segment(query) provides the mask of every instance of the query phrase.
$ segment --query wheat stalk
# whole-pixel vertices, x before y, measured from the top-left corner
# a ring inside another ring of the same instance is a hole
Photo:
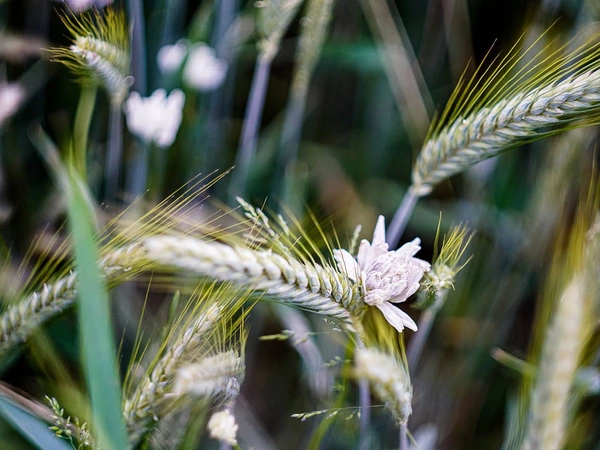
[[[597,112],[600,105],[600,70],[590,70],[530,91],[520,93],[464,117],[459,117],[425,143],[413,169],[411,190],[415,196],[424,196],[431,192],[435,184],[485,159],[490,158],[509,148],[547,135],[547,127],[561,126],[565,127],[575,120],[592,116]]]
[[[71,271],[68,275],[44,286],[41,290],[30,295],[22,301],[9,307],[0,318],[0,355],[4,354],[13,347],[26,340],[29,335],[42,323],[69,307],[75,302],[78,292],[78,280],[76,271]],[[144,252],[140,244],[132,244],[115,250],[100,261],[99,266],[104,277],[107,282],[115,282],[126,279],[134,275],[139,265],[140,259]]]
[[[261,291],[286,303],[342,321],[350,331],[355,331],[354,318],[359,317],[363,308],[362,294],[358,285],[332,267],[308,262],[301,262],[290,256],[283,256],[267,250],[253,250],[239,246],[232,246],[217,242],[209,242],[190,237],[161,236],[148,238],[144,243],[147,258],[160,264],[179,268],[220,281],[230,281],[257,291]]]
[[[585,299],[585,284],[583,278],[576,276],[568,285],[557,306],[553,322],[547,333],[542,353],[542,357],[538,371],[538,379],[532,395],[528,425],[523,449],[534,450],[557,450],[561,448],[565,433],[570,391],[579,362],[579,358],[583,345],[586,316]]]
[[[123,414],[128,430],[130,442],[135,446],[150,429],[153,423],[158,421],[158,413],[168,391],[180,366],[188,360],[203,343],[204,339],[213,328],[220,315],[220,308],[214,304],[209,307],[207,311],[197,317],[173,343],[167,347],[166,353],[157,361],[149,375],[143,378],[133,393],[124,403]]]

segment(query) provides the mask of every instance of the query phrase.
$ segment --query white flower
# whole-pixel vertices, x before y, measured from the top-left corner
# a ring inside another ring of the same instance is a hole
[[[26,93],[24,88],[19,83],[0,83],[0,127],[2,127],[3,123],[13,115],[15,114],[21,105],[25,98]]]
[[[153,143],[162,148],[169,147],[174,141],[182,120],[182,111],[185,100],[185,95],[181,90],[175,89],[167,97],[165,89],[157,89],[150,97],[142,98],[138,92],[132,92],[123,106],[129,130],[148,144]]]
[[[361,241],[356,261],[346,250],[335,249],[334,253],[339,269],[346,273],[348,277],[362,285],[365,304],[375,306],[381,311],[388,322],[401,333],[405,326],[414,331],[418,330],[416,324],[407,314],[391,304],[403,302],[418,290],[420,281],[424,273],[430,269],[430,264],[413,256],[420,250],[420,240],[417,238],[394,251],[388,251],[388,245],[385,239],[385,220],[383,216],[379,216],[371,244],[366,240]]]
[[[236,437],[238,429],[238,426],[235,421],[235,417],[226,409],[213,414],[209,420],[208,425],[208,430],[211,437],[225,443],[232,445],[237,445]]]
[[[99,8],[103,8],[109,4],[113,2],[113,0],[64,0],[73,12],[78,13],[93,7]]]
[[[193,47],[188,57],[183,73],[183,79],[189,86],[201,91],[207,91],[216,89],[223,83],[228,69],[227,62],[216,57],[214,50],[210,47],[204,44],[200,44]]]
[[[181,40],[173,45],[167,45],[160,48],[157,55],[157,62],[161,73],[170,74],[178,70],[186,56],[188,49],[187,44],[185,40]]]

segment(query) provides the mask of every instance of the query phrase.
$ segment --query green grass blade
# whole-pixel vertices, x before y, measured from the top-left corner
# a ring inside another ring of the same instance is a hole
[[[120,385],[117,373],[115,358],[116,353],[111,324],[107,291],[97,268],[98,252],[94,244],[93,229],[88,207],[80,185],[74,179],[71,184],[71,193],[69,200],[69,215],[74,247],[75,262],[80,278],[79,321],[84,372],[91,398],[94,428],[100,448],[104,450],[122,450],[128,448],[128,442],[122,417]]]
[[[41,450],[72,450],[72,448],[67,442],[62,440],[54,435],[46,423],[11,402],[0,396],[0,416],[14,429],[18,432],[35,447]]]

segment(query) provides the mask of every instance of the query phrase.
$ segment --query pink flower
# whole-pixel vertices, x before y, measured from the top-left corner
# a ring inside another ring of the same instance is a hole
[[[361,284],[363,291],[365,303],[370,306],[376,306],[383,314],[386,320],[401,333],[405,327],[414,331],[418,328],[409,315],[391,304],[403,302],[419,289],[419,283],[425,272],[429,271],[430,264],[413,256],[420,250],[420,239],[415,239],[394,251],[388,251],[388,245],[385,238],[385,220],[383,216],[379,216],[372,242],[362,239],[356,260],[345,250],[334,250],[334,256],[340,269],[352,280]]]

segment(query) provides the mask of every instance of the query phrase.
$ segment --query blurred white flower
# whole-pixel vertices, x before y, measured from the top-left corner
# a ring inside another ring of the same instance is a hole
[[[235,417],[231,414],[229,410],[225,409],[212,415],[208,423],[208,430],[211,437],[225,443],[232,445],[237,445],[236,437],[238,429],[238,426],[235,421]]]
[[[68,6],[73,12],[78,13],[88,9],[94,7],[101,9],[113,2],[113,0],[64,0]],[[58,1],[64,1],[60,0]]]
[[[167,97],[165,89],[156,89],[149,98],[142,98],[138,92],[132,92],[124,104],[124,110],[129,130],[148,144],[153,143],[162,148],[169,147],[174,141],[182,120],[182,111],[185,100],[185,95],[181,90],[175,89]]]
[[[188,50],[187,41],[183,40],[179,40],[178,42],[172,45],[166,45],[160,48],[157,55],[157,62],[161,73],[170,74],[178,70],[186,56]]]
[[[0,128],[6,120],[16,113],[23,101],[26,93],[24,88],[19,83],[0,83]]]
[[[195,89],[201,91],[208,91],[216,89],[224,82],[228,67],[227,62],[216,57],[214,50],[210,47],[201,43],[192,48],[189,55],[183,71],[183,78],[186,84]]]
[[[413,256],[420,250],[420,239],[415,239],[394,251],[388,251],[385,235],[385,220],[383,216],[379,216],[371,244],[366,240],[361,241],[356,260],[345,250],[335,249],[334,253],[339,269],[346,273],[350,279],[361,283],[363,290],[364,300],[367,305],[375,306],[381,311],[388,322],[401,333],[404,327],[416,331],[417,327],[414,321],[405,312],[390,304],[403,302],[420,288],[419,282],[425,272],[429,271],[430,264]]]

